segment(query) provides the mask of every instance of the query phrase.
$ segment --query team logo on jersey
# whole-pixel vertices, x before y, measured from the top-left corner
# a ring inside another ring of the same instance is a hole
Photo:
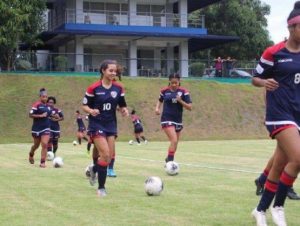
[[[177,92],[177,95],[181,97],[183,93],[181,92]]]
[[[117,96],[117,92],[115,91],[111,91],[111,96],[114,98],[118,97]]]
[[[86,97],[84,97],[82,102],[85,106],[88,102],[88,101]]]

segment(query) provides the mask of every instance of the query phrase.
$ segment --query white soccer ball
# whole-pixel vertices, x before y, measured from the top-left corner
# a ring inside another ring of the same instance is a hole
[[[133,145],[134,143],[134,141],[133,140],[129,140],[129,145]]]
[[[147,195],[152,196],[156,196],[160,195],[160,194],[163,190],[163,182],[160,177],[154,176],[152,176],[147,178],[144,184],[144,188]]]
[[[55,168],[59,168],[63,166],[64,164],[63,159],[60,157],[55,157],[53,160],[53,165]]]
[[[174,161],[170,161],[166,163],[165,166],[165,170],[167,174],[173,176],[178,174],[180,169],[179,166],[180,165],[176,162]]]
[[[54,158],[54,153],[52,151],[48,151],[47,154],[47,159],[48,161],[52,161]]]
[[[77,141],[75,139],[73,142],[74,147],[75,146],[77,145]]]

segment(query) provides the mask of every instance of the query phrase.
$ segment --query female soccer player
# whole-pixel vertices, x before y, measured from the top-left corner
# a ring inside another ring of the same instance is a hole
[[[29,155],[29,162],[34,165],[34,155],[40,144],[41,144],[42,148],[41,153],[40,168],[45,168],[46,167],[45,162],[47,155],[47,146],[49,141],[50,129],[50,121],[49,116],[56,117],[58,117],[56,115],[52,114],[51,108],[47,105],[47,101],[48,97],[46,89],[42,88],[39,93],[40,98],[41,99],[33,104],[29,114],[29,117],[33,119],[32,132],[33,142],[34,142],[30,150]]]
[[[144,143],[147,143],[147,140],[143,134],[143,127],[140,119],[138,115],[136,115],[136,111],[134,110],[132,110],[131,113],[131,119],[134,126],[134,132],[135,138],[139,146],[140,142],[140,138],[143,139]]]
[[[51,96],[49,96],[47,102],[48,106],[51,108],[52,114],[56,116],[57,117],[50,117],[50,138],[48,144],[48,151],[52,151],[54,153],[54,157],[58,148],[58,140],[60,137],[60,128],[59,121],[65,120],[63,115],[62,110],[59,109],[55,107],[56,102],[56,98]]]
[[[95,182],[96,172],[98,173],[98,185],[97,196],[102,197],[107,195],[105,185],[107,174],[107,168],[114,154],[115,145],[115,141],[117,134],[117,126],[116,111],[118,106],[122,116],[128,116],[128,111],[126,105],[124,88],[121,84],[115,81],[117,74],[117,62],[113,60],[104,60],[100,67],[100,72],[101,76],[100,80],[94,83],[88,87],[83,102],[83,110],[90,115],[89,120],[88,133],[98,152],[98,159],[97,164],[90,168],[91,173],[90,182],[92,186]]]
[[[85,125],[83,121],[84,116],[81,114],[79,110],[77,110],[76,113],[76,121],[78,126],[77,135],[78,144],[81,145],[82,138],[83,139],[87,141],[88,141],[88,137],[87,139],[85,132],[86,134],[86,129]]]
[[[300,57],[300,1],[297,1],[287,20],[288,28],[290,34],[287,40],[270,47],[265,50],[256,69],[256,74],[252,81],[255,86],[266,88],[266,118],[265,123],[271,137],[276,139],[277,143],[277,147],[274,154],[274,160],[266,181],[264,191],[257,207],[252,211],[252,215],[255,219],[257,225],[267,226],[265,212],[270,206],[275,196],[274,204],[271,209],[272,218],[275,224],[282,226],[287,225],[283,208],[288,189],[292,186],[300,170],[300,137],[299,133],[300,119],[300,69],[299,65]]]
[[[177,149],[177,145],[179,140],[181,130],[183,129],[182,118],[183,108],[184,108],[190,111],[192,110],[192,104],[189,92],[184,88],[180,86],[180,75],[176,73],[169,76],[169,85],[166,87],[161,89],[159,100],[157,102],[155,110],[156,114],[160,115],[161,111],[160,108],[163,103],[163,111],[161,117],[161,125],[169,140],[170,144],[168,150],[168,154],[165,160],[166,162],[174,160],[174,156]]]

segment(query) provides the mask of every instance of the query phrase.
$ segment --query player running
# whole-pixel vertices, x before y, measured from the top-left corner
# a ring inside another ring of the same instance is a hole
[[[88,87],[83,102],[83,110],[89,114],[89,120],[88,133],[94,144],[95,148],[98,152],[98,156],[94,156],[94,162],[98,162],[94,166],[90,168],[91,175],[90,180],[91,185],[94,185],[96,181],[96,171],[98,175],[98,187],[97,194],[100,198],[107,195],[105,185],[107,174],[107,168],[115,154],[115,141],[117,134],[117,122],[116,115],[117,107],[119,107],[120,111],[123,116],[128,116],[128,111],[126,107],[125,94],[123,86],[119,83],[115,81],[117,75],[119,75],[117,71],[117,62],[113,60],[104,60],[100,67],[100,72],[101,76],[100,80],[94,83]]]
[[[83,138],[85,140],[88,141],[88,138],[86,136],[86,127],[83,121],[84,116],[81,114],[79,110],[77,110],[76,113],[76,122],[78,127],[77,132],[77,137],[78,143],[80,146]]]
[[[177,145],[179,141],[181,130],[183,129],[182,118],[183,108],[184,108],[190,111],[192,110],[192,103],[189,92],[184,88],[180,86],[180,75],[176,73],[169,76],[169,85],[161,90],[159,98],[156,105],[155,112],[157,115],[161,115],[161,106],[163,103],[163,109],[161,117],[161,125],[168,138],[170,143],[167,156],[165,160],[166,162],[174,160],[174,156],[177,149]]]
[[[56,152],[58,148],[58,141],[60,137],[60,128],[59,121],[60,121],[64,120],[63,111],[55,107],[56,102],[56,98],[51,96],[49,96],[47,102],[48,106],[51,108],[52,114],[53,115],[57,116],[56,117],[50,116],[50,138],[48,144],[48,152],[50,151],[54,153],[54,157],[56,154]]]
[[[138,145],[142,144],[140,143],[140,139],[142,139],[146,145],[148,141],[147,140],[143,134],[143,128],[142,123],[139,116],[137,115],[135,110],[132,110],[131,113],[131,119],[134,126],[134,132],[135,138],[137,142]]]
[[[267,226],[266,211],[274,200],[273,206],[271,207],[271,211],[273,222],[277,225],[283,226],[287,225],[284,210],[284,205],[287,195],[287,191],[293,184],[300,170],[300,137],[299,133],[300,125],[300,69],[299,65],[300,59],[300,1],[297,1],[287,20],[289,35],[287,41],[282,42],[270,47],[265,50],[256,69],[256,74],[252,81],[255,86],[266,88],[266,118],[265,123],[271,137],[276,139],[277,144],[272,165],[265,184],[265,188],[257,207],[252,211],[252,215],[255,219],[257,225]]]
[[[34,142],[32,146],[31,147],[29,154],[29,160],[30,164],[34,164],[34,156],[35,152],[41,144],[42,149],[41,150],[41,154],[40,165],[41,169],[46,167],[45,162],[47,155],[47,146],[49,141],[50,133],[50,121],[49,116],[53,117],[57,117],[56,115],[52,115],[52,113],[51,108],[47,105],[47,101],[48,97],[47,92],[45,88],[41,88],[39,94],[40,99],[39,100],[33,104],[29,114],[29,117],[33,119],[32,132],[33,142]]]

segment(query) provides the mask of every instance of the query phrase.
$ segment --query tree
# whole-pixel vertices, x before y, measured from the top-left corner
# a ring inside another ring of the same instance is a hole
[[[43,17],[46,7],[46,1],[40,0],[0,0],[0,53],[1,51],[0,61],[1,65],[8,70],[10,70],[15,56],[14,55],[15,51],[17,50],[20,43],[26,43],[30,46],[34,46],[40,43],[37,37],[43,26]]]
[[[210,50],[213,56],[230,56],[237,59],[248,60],[258,59],[258,57],[266,47],[273,44],[269,37],[269,33],[267,29],[267,21],[266,17],[270,12],[270,6],[258,0],[226,0],[201,10],[198,14],[205,15],[206,26],[209,34],[237,36],[241,39],[234,43],[216,47]]]

